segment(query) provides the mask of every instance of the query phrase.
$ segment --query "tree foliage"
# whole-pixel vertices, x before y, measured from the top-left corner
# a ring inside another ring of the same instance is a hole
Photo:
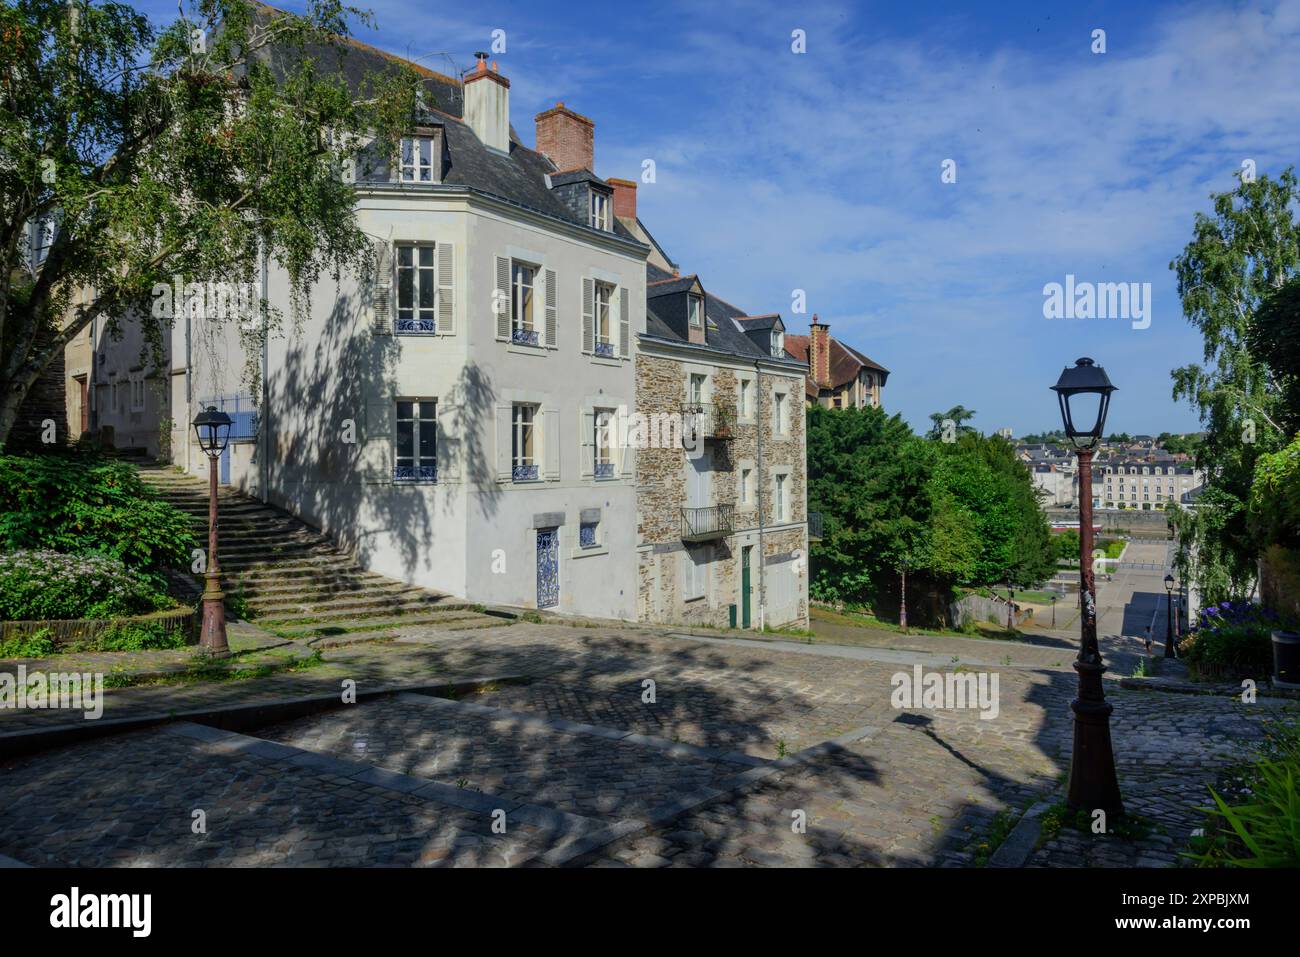
[[[369,16],[336,0],[310,0],[306,16],[291,15],[247,0],[189,0],[176,21],[159,29],[127,4],[110,0],[8,0],[0,9],[0,319],[0,449],[7,439],[22,399],[52,358],[98,315],[113,332],[126,317],[138,318],[156,357],[164,325],[152,317],[152,290],[179,275],[186,282],[252,283],[262,253],[287,271],[294,312],[322,272],[368,271],[371,247],[355,220],[355,191],[339,171],[373,142],[390,150],[414,107],[417,78],[405,67],[372,79],[365,90],[350,90],[339,71],[318,75],[312,50],[345,50],[350,20],[368,21]],[[26,253],[29,225],[43,220],[55,223],[53,243],[36,269]],[[262,323],[241,323],[241,333],[257,338]]]
[[[1300,268],[1300,224],[1293,214],[1300,192],[1293,168],[1273,179],[1265,175],[1212,197],[1213,214],[1196,214],[1192,239],[1172,264],[1185,317],[1203,336],[1203,362],[1172,370],[1174,399],[1186,399],[1196,407],[1207,430],[1197,451],[1197,465],[1206,471],[1206,486],[1194,510],[1180,510],[1174,517],[1182,547],[1192,553],[1181,558],[1206,603],[1245,597],[1253,590],[1258,546],[1247,525],[1247,505],[1257,459],[1282,447],[1297,410],[1288,404],[1288,391],[1294,379],[1294,344],[1274,340],[1295,327],[1293,282]]]
[[[820,596],[870,604],[887,603],[896,592],[896,581],[904,562],[909,570],[909,592],[914,584],[945,600],[954,587],[1010,582],[1021,587],[1038,582],[1051,573],[1056,553],[1028,471],[1006,441],[965,432],[953,443],[927,441],[913,434],[901,418],[874,408],[834,410],[815,407],[808,411],[809,508],[824,514],[824,538],[813,550],[813,590]]]

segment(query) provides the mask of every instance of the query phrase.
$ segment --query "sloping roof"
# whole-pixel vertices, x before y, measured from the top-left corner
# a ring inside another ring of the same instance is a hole
[[[882,386],[889,373],[887,369],[831,335],[830,340],[830,387],[838,388],[854,380],[863,368],[880,373]],[[794,335],[787,333],[785,337],[785,348],[790,355],[802,362],[809,363],[810,336]]]
[[[693,289],[699,281],[696,275],[672,277],[656,280],[650,279],[648,273],[647,278],[647,298],[651,299],[683,292]]]
[[[422,78],[423,109],[416,123],[443,127],[449,164],[441,182],[446,185],[464,186],[554,218],[589,228],[589,222],[547,188],[546,176],[555,172],[555,166],[546,156],[522,145],[512,125],[508,155],[487,148],[463,119],[463,85],[457,79],[347,36],[339,45],[309,44],[302,52],[316,60],[318,73],[337,72],[354,92],[362,93],[372,78],[408,68]],[[268,45],[256,54],[278,76],[287,76],[299,56],[296,50]],[[604,186],[604,181],[585,170],[554,177],[568,182],[585,177]],[[285,12],[260,3],[256,16],[269,20]],[[614,222],[613,233],[625,240],[638,241],[622,224]]]

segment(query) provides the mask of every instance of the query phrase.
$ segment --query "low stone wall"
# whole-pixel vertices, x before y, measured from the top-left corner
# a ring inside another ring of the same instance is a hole
[[[168,633],[179,631],[185,635],[187,644],[197,644],[199,635],[199,616],[195,609],[187,606],[136,616],[128,616],[110,619],[77,619],[10,621],[0,622],[0,641],[5,641],[46,631],[57,648],[91,646],[106,635],[125,624],[158,624]]]
[[[1006,625],[1008,609],[1006,601],[975,594],[970,594],[949,605],[949,613],[953,628],[961,628],[968,623],[983,622],[992,624],[994,620],[1001,625]],[[1033,618],[1033,609],[1015,605],[1013,615],[1013,623],[1018,626]]]

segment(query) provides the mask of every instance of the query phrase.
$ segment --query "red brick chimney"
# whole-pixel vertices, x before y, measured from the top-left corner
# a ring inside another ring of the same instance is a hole
[[[535,118],[537,151],[547,155],[561,172],[584,169],[594,172],[594,121],[574,112],[565,107],[563,102],[558,102],[556,107],[538,114]]]
[[[809,355],[810,370],[815,382],[822,387],[828,387],[832,384],[830,380],[830,339],[828,329],[828,325],[820,322],[815,313],[810,324]]]
[[[636,198],[637,182],[623,179],[611,178],[606,181],[613,187],[613,205],[614,215],[619,218],[636,220]]]

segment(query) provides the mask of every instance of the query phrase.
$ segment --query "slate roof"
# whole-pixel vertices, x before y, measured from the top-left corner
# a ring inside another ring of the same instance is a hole
[[[542,214],[590,229],[588,222],[551,192],[545,178],[557,169],[547,157],[523,145],[511,125],[509,155],[488,149],[463,120],[463,86],[459,80],[348,36],[340,45],[310,44],[303,52],[316,60],[318,73],[338,72],[353,92],[363,93],[372,79],[408,68],[422,78],[424,110],[415,119],[416,125],[441,126],[444,134],[448,162],[441,184],[466,187]],[[286,76],[299,55],[296,50],[272,46],[257,52],[276,76]],[[270,20],[284,12],[260,3],[256,16]],[[615,221],[613,233],[624,240],[638,242],[623,225]],[[586,171],[593,182],[605,182]]]
[[[889,374],[888,370],[858,351],[831,336],[830,341],[830,387],[838,388],[854,380],[863,367],[879,374],[883,387]],[[795,358],[805,363],[809,362],[810,336],[786,334],[785,339],[785,349]]]
[[[692,348],[708,349],[725,352],[748,360],[761,359],[775,361],[769,352],[758,347],[744,332],[739,321],[746,318],[746,313],[732,304],[705,290],[706,345],[691,344],[675,332],[654,310],[655,299],[685,291],[693,286],[698,279],[697,275],[675,276],[651,263],[647,263],[647,335]]]

